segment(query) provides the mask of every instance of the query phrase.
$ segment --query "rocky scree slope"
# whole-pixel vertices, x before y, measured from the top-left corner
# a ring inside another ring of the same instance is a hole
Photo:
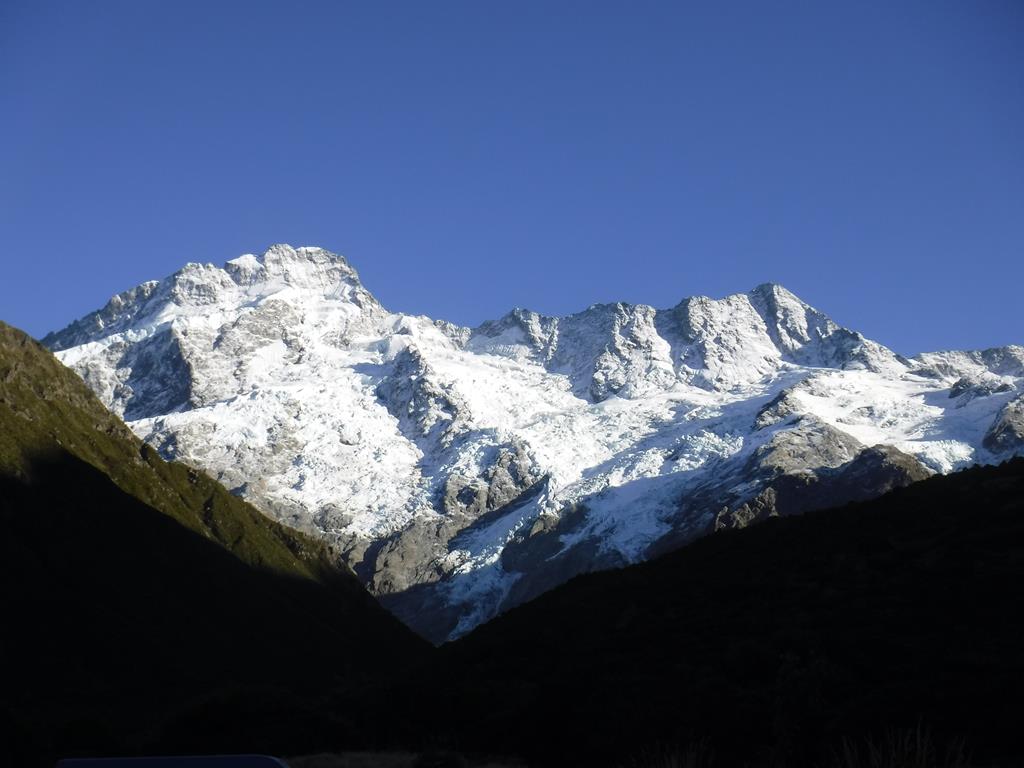
[[[940,352],[907,359],[837,323],[776,284],[720,299],[693,296],[666,310],[622,303],[597,305],[562,318],[519,309],[474,329],[388,311],[367,291],[346,259],[321,249],[277,245],[260,255],[247,254],[220,266],[191,264],[164,280],[139,285],[44,341],[143,439],[165,456],[202,468],[272,518],[325,538],[394,613],[434,641],[459,636],[481,622],[579,573],[641,560],[712,531],[873,495],[937,472],[1001,460],[1024,450],[1020,418],[1024,379],[1024,348],[1014,346],[978,352]]]

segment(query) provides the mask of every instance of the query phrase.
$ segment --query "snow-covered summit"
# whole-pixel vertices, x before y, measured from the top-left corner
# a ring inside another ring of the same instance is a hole
[[[560,319],[517,308],[499,320],[483,324],[471,333],[469,348],[479,352],[538,362],[552,372],[567,374],[577,394],[598,402],[609,396],[634,397],[670,389],[680,383],[717,391],[752,384],[793,365],[898,372],[906,370],[908,362],[881,345],[843,328],[778,284],[762,284],[748,293],[717,299],[702,296],[686,298],[669,310],[622,303],[594,305],[583,311]]]
[[[805,499],[853,499],[923,475],[1024,452],[1024,348],[938,353],[907,359],[837,323],[781,286],[769,284],[723,298],[690,297],[667,309],[621,303],[599,304],[560,318],[518,309],[474,329],[384,309],[344,258],[321,249],[279,245],[217,265],[190,264],[161,281],[148,282],[114,297],[106,306],[43,340],[142,436],[164,454],[201,467],[275,518],[331,538],[366,583],[410,623],[436,639],[461,633],[484,619],[583,570],[637,560],[714,529],[801,510]]]
[[[200,314],[221,309],[239,311],[244,305],[257,303],[273,298],[297,300],[312,294],[374,311],[380,310],[380,304],[362,285],[356,272],[343,257],[321,248],[309,247],[294,248],[283,243],[270,247],[263,255],[246,254],[227,261],[222,267],[191,262],[164,280],[148,282],[116,295],[102,308],[73,323],[62,331],[48,336],[44,340],[53,350],[61,350],[107,338],[114,334],[169,322],[190,312]]]

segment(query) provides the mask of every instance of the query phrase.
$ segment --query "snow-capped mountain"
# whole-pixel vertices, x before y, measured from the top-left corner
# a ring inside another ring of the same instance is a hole
[[[436,640],[456,635],[582,571],[635,561],[718,528],[875,494],[929,474],[1024,453],[1024,347],[926,354],[908,360],[838,324],[776,284],[720,299],[690,297],[668,310],[623,303],[598,305],[562,318],[519,309],[475,329],[388,311],[367,291],[346,259],[321,249],[277,245],[260,256],[244,255],[221,266],[191,264],[162,281],[149,282],[116,296],[102,309],[43,339],[136,433],[166,456],[199,466],[274,518],[330,538],[368,586],[408,623]]]

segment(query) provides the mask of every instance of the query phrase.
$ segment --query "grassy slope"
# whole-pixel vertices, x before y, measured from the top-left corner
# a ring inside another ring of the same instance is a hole
[[[326,577],[336,570],[333,559],[322,544],[268,519],[204,474],[180,464],[164,462],[152,449],[142,444],[118,418],[109,412],[75,374],[67,369],[41,345],[23,333],[0,322],[0,473],[29,478],[34,460],[61,452],[69,453],[108,475],[123,491],[167,515],[189,529],[221,544],[245,563],[284,574],[310,578]]]
[[[160,459],[101,406],[81,381],[38,344],[16,330],[0,325],[0,590],[5,630],[0,636],[0,758],[23,763],[31,756],[44,761],[58,755],[175,748],[197,751],[308,748],[321,739],[358,745],[361,735],[350,730],[344,710],[326,715],[317,704],[327,689],[357,691],[383,674],[417,661],[429,648],[376,604],[349,572],[338,569],[324,545],[272,522],[201,473]]]

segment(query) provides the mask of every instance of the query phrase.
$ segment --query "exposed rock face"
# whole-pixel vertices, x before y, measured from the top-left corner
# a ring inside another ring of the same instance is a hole
[[[909,360],[839,325],[780,286],[768,284],[721,299],[689,297],[668,310],[622,303],[597,305],[562,318],[519,309],[475,329],[389,312],[368,292],[347,260],[321,249],[275,246],[262,255],[245,255],[220,266],[190,264],[172,276],[117,295],[107,306],[45,340],[137,434],[167,456],[199,466],[272,517],[324,537],[397,614],[436,641],[456,634],[580,572],[640,560],[715,529],[800,510],[798,497],[829,505],[922,475],[1000,459],[1020,450],[1013,399],[1024,387],[1024,348],[936,353]]]
[[[452,540],[460,535],[469,537],[477,530],[513,511],[530,497],[535,496],[542,479],[522,444],[513,443],[497,449],[493,460],[480,475],[470,476],[454,473],[448,476],[440,490],[440,497],[435,504],[440,514],[417,517],[409,525],[385,539],[376,551],[370,584],[374,591],[383,594],[401,592],[415,585],[436,582],[451,575],[462,563],[460,557],[451,557],[451,550],[459,548]]]
[[[613,395],[633,396],[672,385],[676,379],[669,345],[655,330],[656,311],[650,307],[619,304],[593,305],[582,313],[564,318],[545,317],[525,310],[516,310],[495,323],[486,323],[470,335],[469,348],[474,351],[536,361],[552,372],[567,374],[575,394],[597,403]]]
[[[794,388],[787,388],[782,390],[759,410],[754,421],[754,430],[761,430],[776,424],[781,423],[799,416],[801,409],[799,400],[795,397]]]
[[[1011,345],[1007,346],[976,351],[949,351],[921,354],[912,361],[913,372],[940,378],[957,378],[965,375],[974,378],[990,375],[1019,379],[1024,376],[1024,346]]]
[[[984,446],[994,453],[1006,453],[1019,452],[1024,446],[1024,395],[1007,403],[1000,411],[985,436]]]
[[[752,476],[757,475],[773,478],[778,476],[839,467],[852,460],[862,448],[862,444],[850,435],[813,417],[805,417],[791,430],[777,432],[771,440],[755,450],[750,457],[747,472]]]
[[[725,507],[715,515],[714,529],[740,528],[769,517],[792,515],[873,498],[893,489],[924,479],[933,473],[912,457],[890,446],[879,445],[861,450],[850,461],[833,468],[824,467],[816,471],[781,473],[767,484],[756,496],[735,507]]]
[[[376,393],[389,412],[398,420],[400,430],[422,444],[426,450],[447,447],[458,437],[468,432],[472,417],[467,404],[454,387],[439,378],[415,346],[407,346],[395,356],[391,374],[377,386]]]

